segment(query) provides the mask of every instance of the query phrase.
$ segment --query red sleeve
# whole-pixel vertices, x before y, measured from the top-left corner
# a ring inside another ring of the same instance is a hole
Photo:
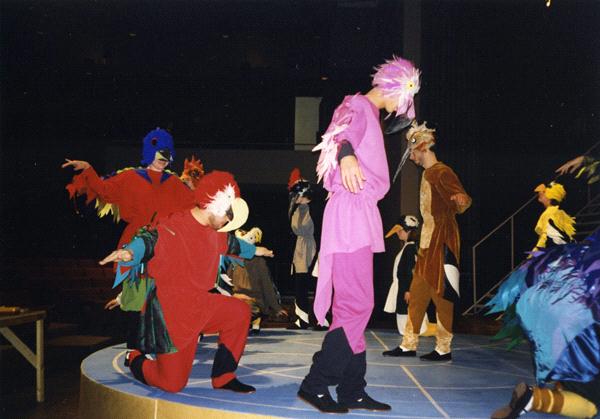
[[[104,201],[110,203],[118,203],[123,197],[128,195],[128,187],[127,183],[128,173],[124,172],[118,174],[108,179],[104,180],[100,178],[92,166],[91,165],[88,169],[84,170],[81,174],[88,189],[92,191]]]

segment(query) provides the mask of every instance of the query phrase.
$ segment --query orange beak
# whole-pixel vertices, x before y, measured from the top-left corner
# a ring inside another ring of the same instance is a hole
[[[388,238],[393,235],[396,234],[402,230],[402,226],[401,226],[398,224],[396,224],[386,233],[385,238]]]

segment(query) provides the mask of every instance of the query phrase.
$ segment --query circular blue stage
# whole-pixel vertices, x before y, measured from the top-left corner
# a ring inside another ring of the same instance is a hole
[[[313,353],[320,348],[324,332],[263,329],[260,335],[250,337],[237,372],[242,382],[256,386],[257,392],[249,395],[213,389],[209,378],[217,340],[217,336],[206,336],[198,346],[193,369],[187,386],[181,393],[172,394],[138,383],[123,364],[125,349],[123,344],[106,348],[93,354],[84,360],[81,367],[80,417],[87,419],[112,417],[119,418],[176,418],[199,417],[205,418],[266,417],[307,418],[324,416],[296,397],[299,384],[309,370]],[[533,382],[532,363],[528,348],[524,346],[511,351],[505,350],[505,343],[491,342],[488,336],[456,335],[453,344],[453,361],[438,363],[422,361],[418,358],[391,358],[382,356],[382,351],[395,347],[399,341],[398,335],[390,331],[367,330],[367,392],[374,398],[392,405],[392,411],[384,413],[353,411],[347,415],[354,417],[428,418],[488,418],[495,409],[507,403],[515,384],[521,381]],[[421,338],[420,354],[431,351],[434,343],[433,338]],[[335,389],[331,388],[332,395],[335,399]],[[532,418],[545,416],[532,414]]]

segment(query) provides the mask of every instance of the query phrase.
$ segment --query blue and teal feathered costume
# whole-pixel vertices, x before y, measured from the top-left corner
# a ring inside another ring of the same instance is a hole
[[[504,320],[505,326],[497,336],[506,337],[520,327],[532,345],[535,364],[537,383],[544,384],[553,381],[589,382],[600,376],[600,230],[582,242],[557,246],[539,252],[516,268],[500,288],[497,294],[487,305],[490,313],[505,312]]]

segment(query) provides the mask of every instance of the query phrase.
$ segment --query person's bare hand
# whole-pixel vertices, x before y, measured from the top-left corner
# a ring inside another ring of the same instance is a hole
[[[354,155],[349,155],[342,158],[340,162],[341,175],[344,188],[353,193],[357,193],[363,189],[366,179],[363,174],[358,161]]]
[[[110,253],[109,255],[99,262],[100,265],[104,265],[111,262],[130,262],[133,258],[133,253],[128,249],[119,249]]]
[[[62,164],[61,168],[66,168],[70,166],[76,171],[79,171],[84,170],[90,167],[89,163],[85,161],[75,160],[65,159],[66,163]]]
[[[572,173],[576,170],[582,165],[584,160],[584,156],[579,156],[567,162],[561,166],[556,170],[556,173],[558,173],[562,175],[566,173]]]
[[[450,200],[454,201],[460,207],[464,207],[468,205],[469,201],[469,199],[467,195],[462,193],[457,193],[459,194],[451,195]]]
[[[120,305],[117,299],[116,298],[107,302],[105,306],[104,307],[105,309],[112,310]]]
[[[256,247],[255,256],[272,257],[274,257],[274,254],[272,250],[266,248],[261,246],[258,246]]]
[[[406,291],[404,294],[404,299],[407,304],[411,303],[410,302],[410,292]]]

